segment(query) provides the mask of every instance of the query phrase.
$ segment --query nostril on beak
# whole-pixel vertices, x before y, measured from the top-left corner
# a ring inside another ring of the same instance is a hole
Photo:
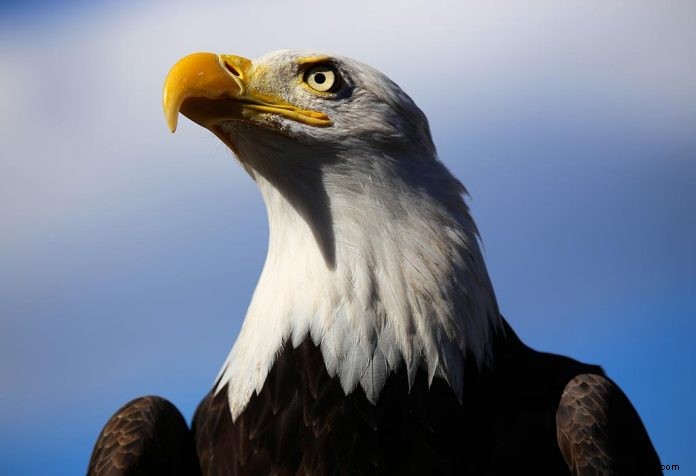
[[[232,65],[228,62],[227,61],[223,61],[225,68],[232,74],[237,77],[241,77],[241,73]]]

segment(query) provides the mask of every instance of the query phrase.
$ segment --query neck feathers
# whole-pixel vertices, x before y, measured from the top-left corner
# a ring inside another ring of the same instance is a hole
[[[437,160],[422,161],[406,174],[401,168],[403,161],[381,158],[381,162],[343,159],[310,173],[298,174],[274,166],[275,174],[256,166],[253,173],[267,206],[270,233],[268,255],[240,334],[218,377],[217,391],[227,386],[233,419],[241,413],[254,392],[259,393],[278,353],[287,345],[298,346],[308,335],[320,349],[329,375],[338,377],[346,395],[360,387],[371,402],[376,402],[388,376],[404,365],[411,383],[420,368],[427,372],[429,379],[444,378],[461,397],[465,358],[473,358],[479,366],[486,362],[493,332],[502,325],[495,298],[479,248],[476,229],[462,198],[463,188]]]

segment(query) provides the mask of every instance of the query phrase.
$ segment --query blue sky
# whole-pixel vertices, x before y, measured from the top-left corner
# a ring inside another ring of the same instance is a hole
[[[160,103],[162,82],[171,64],[188,52],[205,50],[255,56],[277,48],[305,47],[341,53],[377,66],[404,88],[428,115],[441,158],[468,187],[489,268],[504,314],[528,345],[601,365],[622,386],[640,413],[663,461],[694,473],[694,358],[696,286],[696,45],[696,6],[691,2],[501,2],[430,2],[352,2],[339,11],[311,2],[211,2],[204,7],[176,1],[87,5],[80,1],[52,7],[37,1],[23,7],[0,4],[0,326],[0,474],[79,474],[85,469],[94,440],[111,412],[135,396],[158,393],[174,402],[188,418],[210,386],[234,340],[264,260],[267,234],[265,211],[255,187],[222,144],[205,131],[184,120],[174,137],[166,130]]]

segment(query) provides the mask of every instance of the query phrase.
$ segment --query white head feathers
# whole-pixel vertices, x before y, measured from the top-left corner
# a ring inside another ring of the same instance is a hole
[[[432,378],[441,377],[461,396],[464,361],[468,355],[481,365],[486,359],[490,338],[501,323],[493,291],[478,244],[477,231],[462,197],[464,188],[437,159],[425,116],[399,87],[375,69],[346,58],[295,51],[279,51],[254,60],[250,81],[257,90],[267,91],[299,107],[325,112],[332,121],[331,127],[315,127],[274,114],[258,116],[254,122],[228,122],[221,129],[235,145],[239,159],[257,183],[267,207],[270,231],[267,259],[238,338],[218,377],[218,390],[227,385],[233,418],[239,415],[254,392],[260,391],[279,351],[286,345],[298,346],[308,335],[321,350],[329,373],[338,377],[346,394],[360,386],[370,400],[376,401],[389,373],[405,365],[411,380],[420,367]],[[313,93],[296,78],[299,58],[324,56],[340,78],[342,89],[330,96]]]

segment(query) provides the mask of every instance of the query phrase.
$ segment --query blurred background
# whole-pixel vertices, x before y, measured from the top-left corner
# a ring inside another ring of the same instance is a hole
[[[497,1],[271,2],[105,2],[33,0],[19,4],[0,2],[0,475],[84,474],[94,442],[103,424],[118,407],[138,395],[159,394],[173,401],[188,419],[210,386],[235,339],[263,263],[267,237],[266,211],[254,185],[225,147],[208,132],[184,119],[174,137],[167,130],[161,109],[161,87],[168,69],[179,57],[194,51],[228,52],[253,57],[278,48],[309,48],[344,54],[374,65],[400,84],[428,115],[440,157],[469,189],[471,208],[480,228],[485,255],[504,315],[528,345],[601,365],[624,388],[641,415],[664,464],[679,464],[683,473],[696,473],[694,445],[696,238],[696,4],[692,1]]]

